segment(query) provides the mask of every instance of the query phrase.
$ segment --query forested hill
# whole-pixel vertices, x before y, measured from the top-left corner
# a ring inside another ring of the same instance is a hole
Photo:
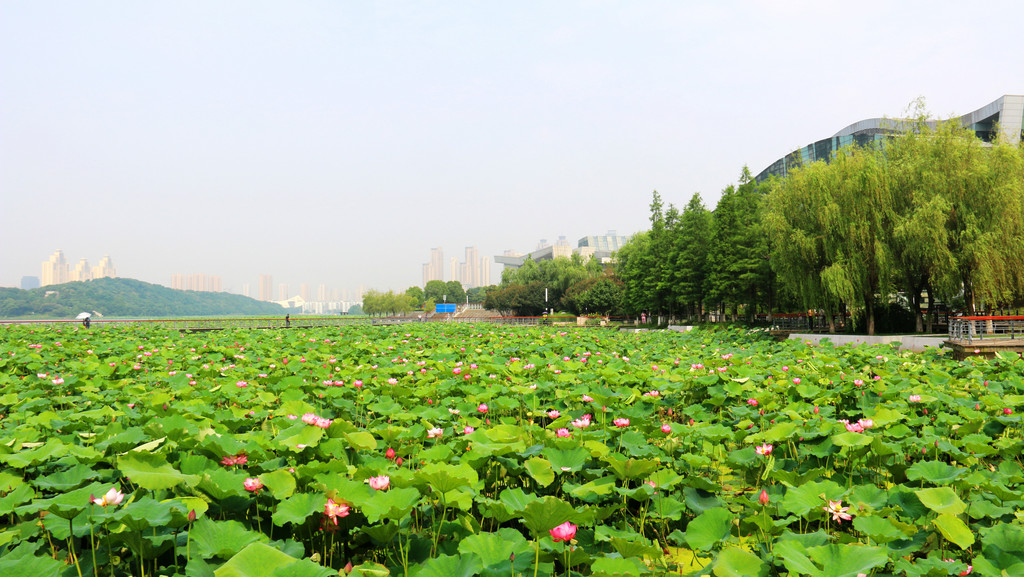
[[[98,312],[105,317],[146,317],[241,315],[278,315],[286,311],[280,305],[260,301],[236,294],[177,290],[132,279],[122,278],[104,278],[83,282],[74,282],[28,290],[13,288],[0,288],[0,318],[73,318],[81,312]]]

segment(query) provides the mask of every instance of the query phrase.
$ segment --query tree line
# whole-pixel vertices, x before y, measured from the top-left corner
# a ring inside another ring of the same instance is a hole
[[[756,184],[745,167],[737,185],[727,187],[713,212],[705,208],[698,194],[681,210],[665,205],[656,190],[651,204],[651,229],[636,235],[617,254],[616,274],[625,286],[624,307],[628,312],[647,312],[703,321],[711,310],[733,318],[763,313],[812,309],[823,312],[830,323],[836,313],[855,312],[862,316],[867,333],[874,335],[878,310],[899,301],[914,315],[916,331],[932,323],[937,303],[972,312],[1019,306],[1024,298],[1024,147],[999,140],[987,144],[956,120],[930,123],[919,107],[914,119],[892,124],[900,129],[889,138],[870,146],[849,145],[836,151],[830,162],[811,162],[782,177]]]

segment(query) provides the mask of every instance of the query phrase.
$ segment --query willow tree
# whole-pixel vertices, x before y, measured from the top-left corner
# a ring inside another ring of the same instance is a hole
[[[833,219],[838,207],[830,200],[831,176],[828,165],[817,161],[793,171],[784,179],[772,181],[761,212],[764,224],[772,245],[771,264],[780,281],[780,286],[806,308],[824,309],[831,333],[836,331],[832,319],[842,300],[833,287],[826,287],[821,274],[832,262],[825,223]]]
[[[875,298],[889,294],[891,258],[888,239],[893,213],[893,200],[885,163],[877,149],[857,146],[848,146],[839,150],[827,168],[831,193],[830,209],[821,214],[830,264],[822,272],[822,280],[826,290],[848,302],[858,302],[864,306],[868,335],[875,333]]]
[[[968,310],[975,313],[981,301],[990,306],[1008,302],[1024,288],[1024,169],[1024,160],[1020,147],[1000,141],[990,145],[977,138],[973,130],[952,119],[932,127],[922,122],[886,147],[901,165],[893,171],[903,174],[901,184],[912,183],[901,191],[903,209],[897,222],[896,246],[911,249],[911,255],[919,257],[918,266],[930,269],[930,278],[938,294],[948,300],[962,293]],[[934,218],[943,229],[928,221]]]

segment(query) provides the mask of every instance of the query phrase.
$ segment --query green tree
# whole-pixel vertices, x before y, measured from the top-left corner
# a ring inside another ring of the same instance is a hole
[[[427,282],[424,288],[424,296],[425,300],[430,300],[436,303],[441,303],[448,290],[445,282],[440,280],[432,280]]]
[[[627,243],[616,252],[616,274],[622,281],[624,286],[623,305],[626,312],[632,314],[637,314],[643,311],[652,311],[656,309],[657,301],[657,280],[654,263],[655,257],[652,247],[650,231],[644,231],[633,235]]]
[[[711,215],[704,206],[700,195],[695,193],[681,215],[676,239],[675,266],[673,273],[675,278],[678,303],[687,309],[689,317],[702,320],[702,311],[707,289],[709,269],[708,259],[711,237]]]
[[[404,293],[411,298],[414,308],[422,308],[424,302],[426,298],[424,290],[416,286],[408,288]]]
[[[466,302],[466,293],[460,281],[453,281],[455,280],[446,282],[446,288],[447,302],[450,303],[461,304]]]

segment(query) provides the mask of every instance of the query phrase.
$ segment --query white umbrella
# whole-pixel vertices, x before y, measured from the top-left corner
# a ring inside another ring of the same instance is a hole
[[[77,315],[76,320],[82,320],[87,318],[91,318],[92,314],[88,312],[82,312]]]

